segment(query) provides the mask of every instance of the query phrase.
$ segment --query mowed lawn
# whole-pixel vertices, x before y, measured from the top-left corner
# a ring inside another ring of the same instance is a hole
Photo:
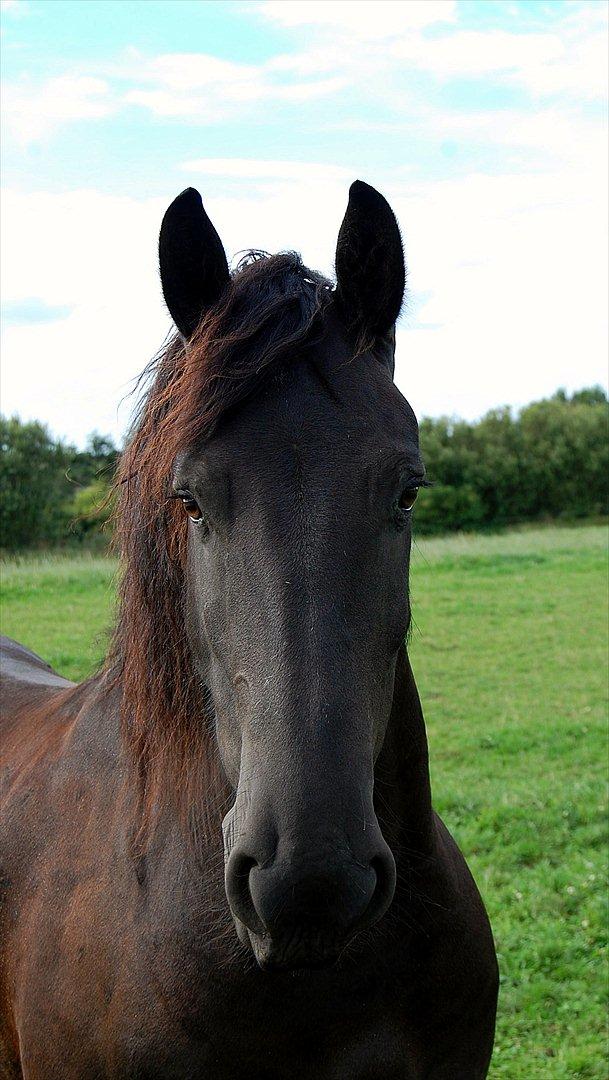
[[[412,594],[415,623],[410,649],[428,723],[435,804],[465,852],[488,906],[499,952],[502,979],[497,1040],[491,1076],[519,1080],[588,1078],[602,1080],[607,1076],[606,1011],[607,973],[606,909],[607,777],[607,530],[602,526],[514,531],[503,535],[420,539],[413,552]],[[8,561],[3,565],[3,632],[22,640],[70,678],[83,678],[104,653],[106,629],[112,617],[114,563],[98,558],[49,557]]]

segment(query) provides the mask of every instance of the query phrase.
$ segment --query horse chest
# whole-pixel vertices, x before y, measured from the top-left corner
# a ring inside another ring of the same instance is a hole
[[[128,1022],[113,1047],[109,1047],[106,1065],[111,1074],[135,1080],[158,1080],[175,1077],[208,1080],[308,1080],[419,1080],[422,1075],[417,1039],[394,1010],[387,1007],[364,1010],[355,1005],[337,1010],[325,1007],[314,995],[298,994],[286,1004],[285,994],[270,994],[263,989],[257,994],[251,985],[222,996],[211,985],[202,991],[195,1008],[158,1000],[142,1024],[146,1012],[142,1002],[136,1007],[140,1025],[137,1030]]]
[[[94,886],[81,890],[67,889],[63,904],[55,893],[53,931],[49,923],[50,897],[42,923],[35,917],[30,936],[37,944],[26,963],[25,982],[31,989],[19,1022],[25,1080],[81,1080],[85,1077],[110,1076],[127,1080],[301,1080],[414,1080],[437,1075],[424,1064],[420,1026],[411,1016],[412,987],[408,975],[413,961],[397,947],[365,950],[339,968],[300,974],[261,972],[237,944],[231,923],[210,924],[209,908],[221,903],[221,888],[203,904],[189,877],[175,873],[164,877],[173,887],[151,888],[140,911],[133,896],[134,875],[126,870],[120,890],[114,891],[121,874],[99,873]],[[193,913],[205,907],[206,914],[197,919]]]
[[[363,964],[350,969],[304,974],[266,974],[249,965],[242,955],[215,951],[176,934],[172,941],[157,939],[155,951],[136,952],[115,982],[106,1020],[112,1035],[103,1053],[109,1075],[141,1080],[160,1080],[164,1077],[205,1080],[353,1080],[418,1080],[423,1074],[419,1066],[419,1040],[406,1021],[393,978],[367,975]]]

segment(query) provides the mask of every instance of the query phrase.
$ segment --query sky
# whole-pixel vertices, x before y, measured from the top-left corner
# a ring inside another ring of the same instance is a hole
[[[387,196],[401,224],[409,270],[407,299],[399,325],[396,380],[418,415],[477,417],[496,405],[519,405],[554,392],[607,381],[607,12],[605,0],[520,0],[138,0],[2,0],[2,396],[2,411],[46,422],[53,434],[81,445],[93,429],[121,440],[129,421],[134,380],[162,343],[172,324],[162,301],[157,268],[157,236],[164,209],[185,186],[197,187],[233,264],[245,249],[299,250],[308,266],[332,275],[336,238],[352,180],[360,177]]]

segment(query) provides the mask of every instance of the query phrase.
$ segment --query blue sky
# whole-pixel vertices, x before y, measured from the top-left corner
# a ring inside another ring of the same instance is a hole
[[[472,417],[499,403],[520,404],[556,388],[606,380],[606,86],[607,6],[602,2],[488,2],[484,0],[273,0],[245,2],[184,0],[2,0],[3,103],[3,410],[46,420],[54,432],[80,442],[94,428],[120,436],[129,417],[128,403],[117,409],[132,380],[159,345],[168,327],[156,277],[155,244],[163,208],[187,183],[198,187],[231,257],[247,247],[297,248],[312,266],[328,272],[350,181],[359,175],[388,196],[402,223],[410,271],[410,295],[399,330],[398,383],[419,414],[456,413]]]

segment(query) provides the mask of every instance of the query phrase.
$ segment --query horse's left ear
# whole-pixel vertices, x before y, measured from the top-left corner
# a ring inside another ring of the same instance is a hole
[[[205,309],[218,300],[230,278],[226,256],[219,236],[204,209],[200,193],[193,188],[187,188],[170,205],[163,218],[159,240],[159,258],[162,287],[166,304],[179,331],[187,339],[193,334]]]
[[[350,329],[356,333],[358,340],[378,338],[389,333],[399,315],[405,291],[405,263],[399,228],[394,214],[385,198],[371,186],[359,180],[351,184],[347,209],[339,232],[335,262],[337,282],[337,299]]]

